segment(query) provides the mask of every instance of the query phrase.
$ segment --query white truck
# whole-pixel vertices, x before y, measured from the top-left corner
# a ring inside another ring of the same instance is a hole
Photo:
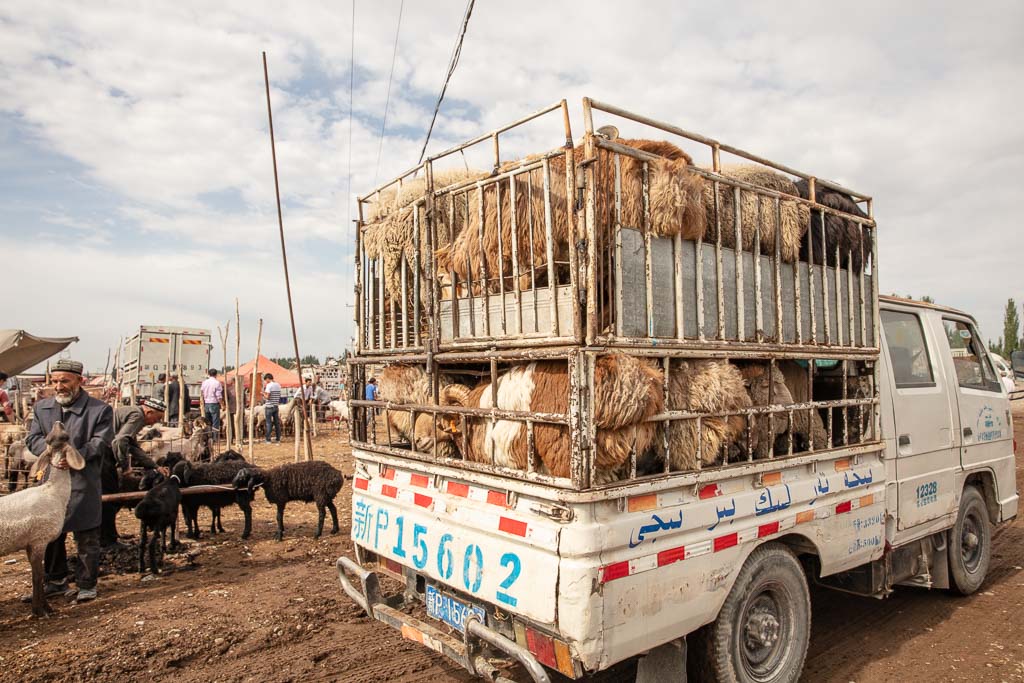
[[[972,593],[983,583],[991,555],[991,527],[1017,515],[1012,428],[1008,399],[970,315],[950,308],[878,296],[877,242],[869,197],[671,125],[585,98],[583,144],[574,146],[565,101],[437,156],[360,200],[352,406],[354,558],[341,556],[336,565],[343,590],[371,616],[486,679],[551,681],[550,670],[577,679],[636,657],[641,681],[685,680],[796,681],[802,669],[811,629],[809,582],[880,599],[902,584]],[[612,356],[658,371],[666,402],[632,425],[632,448],[609,473],[613,429],[600,410],[610,400],[602,359]],[[562,114],[566,146],[514,163],[499,158],[499,137],[550,112]],[[666,184],[678,199],[696,175],[708,230],[690,237],[655,230]],[[673,150],[618,138],[615,128],[594,128],[595,113],[711,152],[709,166],[665,162]],[[481,141],[494,149],[494,170],[459,179],[438,170],[451,155]],[[390,260],[376,232],[408,218],[410,247]],[[361,400],[371,363],[419,380],[404,390],[379,370],[380,400]],[[749,401],[716,383],[693,401],[711,372],[743,375]],[[733,171],[719,159],[725,152],[761,166],[767,176]],[[786,220],[800,230],[800,253],[785,253]],[[765,397],[754,390],[759,376],[785,376]],[[479,261],[462,271],[446,259],[445,248]],[[405,185],[406,204],[387,193]],[[672,451],[689,437],[696,451]],[[568,244],[557,244],[567,224]]]
[[[150,394],[160,373],[169,373],[168,366],[174,371],[180,370],[192,397],[198,397],[199,386],[206,377],[210,366],[211,340],[211,330],[169,325],[143,325],[126,343],[123,367],[125,388],[134,385],[138,396]]]

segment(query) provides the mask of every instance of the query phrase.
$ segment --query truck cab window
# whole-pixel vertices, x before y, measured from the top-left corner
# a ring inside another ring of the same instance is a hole
[[[1000,392],[1000,385],[988,357],[975,330],[965,322],[943,318],[943,323],[959,385],[964,388]]]
[[[880,314],[891,361],[894,380],[897,388],[914,388],[935,386],[929,354],[924,338],[920,320],[916,314],[887,310],[882,310]]]

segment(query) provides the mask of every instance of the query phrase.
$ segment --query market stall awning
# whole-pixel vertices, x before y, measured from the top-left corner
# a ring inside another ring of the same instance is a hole
[[[268,372],[272,374],[277,382],[284,388],[299,388],[303,382],[295,372],[286,369],[262,355],[258,359],[258,373],[259,377]],[[250,361],[241,366],[239,370],[243,378],[243,386],[248,389],[253,371],[254,362]],[[235,375],[235,371],[231,371],[226,374],[226,380],[231,381]]]
[[[0,371],[12,376],[25,371],[58,353],[74,342],[78,342],[78,337],[58,338],[37,337],[22,330],[0,330]]]

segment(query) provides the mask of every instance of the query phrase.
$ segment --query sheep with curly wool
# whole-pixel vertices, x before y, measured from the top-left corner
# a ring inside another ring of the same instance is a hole
[[[344,484],[344,474],[324,461],[307,461],[286,464],[265,470],[253,467],[245,467],[239,470],[232,483],[238,490],[246,490],[250,496],[254,495],[255,488],[261,486],[268,502],[277,506],[277,541],[282,540],[284,529],[283,519],[286,504],[291,501],[314,502],[318,510],[318,522],[315,538],[321,537],[327,509],[330,511],[333,523],[332,534],[338,533],[339,525],[334,499]]]
[[[778,454],[789,451],[791,440],[793,453],[807,451],[813,441],[814,450],[828,448],[828,438],[823,422],[816,408],[793,410],[792,427],[790,432],[788,411],[773,412],[770,418],[767,414],[758,415],[752,422],[752,440],[755,458],[766,458],[772,449]],[[793,380],[801,377],[800,371],[786,371],[777,365],[768,370],[763,364],[752,364],[743,368],[742,373],[753,404],[757,406],[788,406],[797,403],[793,396],[797,389],[793,384]],[[807,394],[804,390],[797,395]]]
[[[182,501],[181,510],[186,522],[187,536],[194,539],[200,538],[201,532],[198,523],[198,509],[205,506],[211,510],[212,514],[210,533],[225,532],[220,522],[220,508],[238,504],[244,515],[243,539],[247,539],[251,532],[252,521],[251,496],[249,492],[230,488],[232,481],[239,470],[249,466],[247,462],[235,460],[226,461],[195,464],[186,461],[175,464],[172,471],[178,477],[184,487],[199,486],[214,486],[227,487],[214,492],[185,495]]]
[[[708,466],[734,458],[743,448],[743,439],[747,424],[745,416],[731,413],[751,407],[751,400],[746,390],[741,372],[735,365],[723,360],[672,360],[670,367],[668,394],[666,400],[668,409],[694,413],[721,414],[725,416],[701,418],[699,429],[696,418],[673,419],[667,427],[671,470],[695,470],[699,465]],[[656,443],[661,444],[662,432],[660,428]]]
[[[71,474],[68,468],[81,471],[86,465],[84,458],[70,443],[70,438],[62,422],[56,421],[46,438],[47,448],[34,464],[30,477],[49,468],[49,478],[41,485],[0,497],[0,556],[22,549],[26,551],[32,572],[32,613],[36,618],[52,612],[46,601],[43,590],[44,578],[44,556],[47,545],[61,534],[71,494]]]

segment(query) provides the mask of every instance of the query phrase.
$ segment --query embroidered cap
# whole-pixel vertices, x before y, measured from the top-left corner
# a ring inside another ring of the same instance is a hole
[[[83,371],[83,364],[77,361],[66,359],[59,359],[51,368],[51,372],[65,372],[82,375]]]

